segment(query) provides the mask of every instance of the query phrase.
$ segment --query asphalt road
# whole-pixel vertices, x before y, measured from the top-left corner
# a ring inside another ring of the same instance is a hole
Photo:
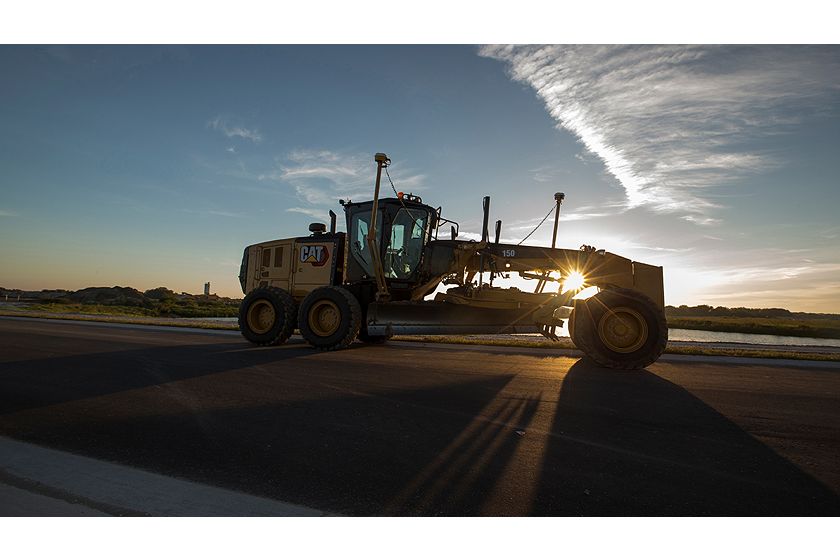
[[[840,373],[838,369],[662,360],[644,371],[621,372],[600,368],[583,359],[556,356],[542,350],[398,343],[323,353],[295,341],[282,347],[255,348],[234,334],[159,328],[134,328],[54,321],[0,319],[0,435],[178,478],[336,513],[359,515],[840,515]]]

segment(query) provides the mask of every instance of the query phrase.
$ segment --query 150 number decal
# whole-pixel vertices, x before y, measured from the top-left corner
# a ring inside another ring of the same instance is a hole
[[[502,252],[502,256],[510,258],[511,257],[515,257],[516,253],[515,249],[503,249]]]

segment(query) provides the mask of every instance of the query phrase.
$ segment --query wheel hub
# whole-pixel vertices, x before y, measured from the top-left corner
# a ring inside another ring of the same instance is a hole
[[[308,316],[309,326],[313,333],[321,337],[327,337],[333,335],[338,329],[340,325],[341,315],[340,311],[334,302],[327,300],[319,300],[310,309]]]
[[[648,326],[643,316],[636,310],[626,307],[620,307],[607,311],[600,320],[598,326],[598,333],[601,340],[610,350],[620,353],[631,353],[641,349],[648,337]]]
[[[253,302],[248,310],[247,317],[248,327],[256,334],[265,334],[274,326],[276,318],[274,307],[267,299],[260,299]]]

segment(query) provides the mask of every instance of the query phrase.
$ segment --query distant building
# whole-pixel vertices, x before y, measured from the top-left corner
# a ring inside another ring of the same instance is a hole
[[[210,282],[206,282],[204,286],[204,295],[206,296],[210,295]]]

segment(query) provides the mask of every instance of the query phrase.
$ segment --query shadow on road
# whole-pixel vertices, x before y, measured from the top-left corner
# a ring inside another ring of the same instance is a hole
[[[838,496],[686,390],[646,370],[627,372],[603,369],[585,358],[574,364],[563,381],[540,476],[539,490],[531,513],[541,515],[831,515],[840,513]]]
[[[336,512],[364,515],[382,514],[387,506],[451,445],[509,382],[513,375],[460,375],[429,383],[427,377],[403,380],[399,374],[399,352],[392,352],[393,367],[378,372],[366,360],[339,359],[344,352],[321,354],[309,348],[280,347],[259,349],[240,342],[231,344],[156,346],[112,352],[4,363],[0,372],[0,433],[13,438],[161,473]],[[444,472],[417,487],[423,499],[407,494],[396,514],[438,514],[480,504],[479,484],[448,463],[440,466]],[[467,470],[489,449],[502,458],[511,445],[495,430],[468,440],[450,454]],[[500,421],[527,417],[534,404],[516,403],[497,414]],[[468,491],[460,500],[451,497],[461,488]],[[338,367],[326,367],[321,360],[342,362]],[[384,349],[372,349],[373,354],[382,355]],[[492,469],[482,474],[492,479]]]
[[[254,348],[240,341],[230,343],[198,344],[170,346],[144,346],[131,349],[0,363],[0,414],[94,397],[203,376],[235,369],[263,365],[310,354],[309,348]]]
[[[0,363],[0,434],[166,474],[336,512],[358,515],[467,515],[510,511],[549,515],[838,515],[838,496],[684,389],[647,371],[621,372],[600,368],[585,360],[577,361],[564,377],[559,364],[556,377],[526,377],[523,371],[550,358],[524,358],[521,362],[495,355],[492,360],[511,360],[493,374],[483,374],[477,361],[472,371],[432,363],[405,365],[404,349],[359,347],[355,352],[320,354],[306,347],[254,348],[240,342],[130,348],[119,351]],[[526,389],[511,388],[520,373]]]

